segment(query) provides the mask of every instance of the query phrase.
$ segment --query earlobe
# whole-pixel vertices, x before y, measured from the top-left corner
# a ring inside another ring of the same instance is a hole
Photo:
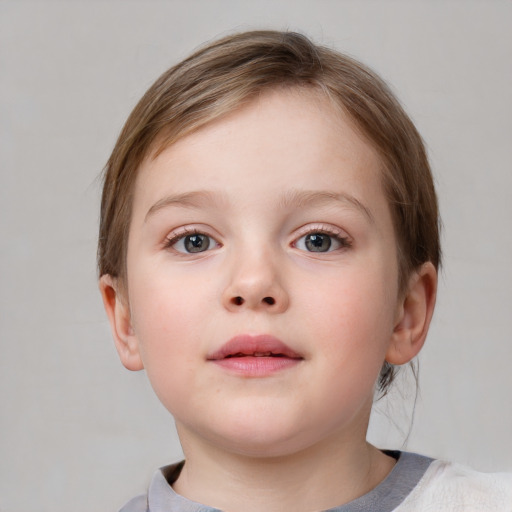
[[[420,351],[425,341],[434,309],[437,289],[437,271],[432,263],[426,262],[411,277],[405,295],[398,305],[398,313],[391,340],[386,356],[386,361],[395,365],[405,364],[412,360]]]
[[[135,371],[143,369],[143,365],[140,354],[138,341],[132,326],[130,309],[122,293],[120,291],[116,279],[106,273],[99,279],[99,286],[103,301],[105,310],[109,320],[114,341],[121,361],[126,368],[130,370]]]

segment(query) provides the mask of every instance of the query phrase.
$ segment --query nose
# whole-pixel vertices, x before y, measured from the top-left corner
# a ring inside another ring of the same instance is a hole
[[[222,300],[224,307],[233,312],[251,310],[265,311],[269,313],[279,313],[285,311],[289,304],[289,296],[283,283],[282,267],[279,263],[278,258],[266,252],[258,254],[245,255],[241,254],[234,256],[235,260],[231,262],[228,282],[223,292]]]

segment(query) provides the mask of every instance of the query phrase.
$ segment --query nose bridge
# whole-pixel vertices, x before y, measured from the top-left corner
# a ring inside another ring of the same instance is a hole
[[[224,292],[223,301],[226,307],[237,310],[244,308],[273,310],[277,312],[287,308],[288,304],[288,296],[282,282],[283,277],[280,271],[281,267],[280,261],[282,257],[277,248],[269,246],[268,244],[257,243],[253,240],[249,243],[241,244],[230,256],[228,281]]]

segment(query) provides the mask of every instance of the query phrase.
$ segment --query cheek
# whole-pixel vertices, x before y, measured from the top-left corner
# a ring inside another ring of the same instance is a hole
[[[341,272],[333,273],[330,279],[323,279],[324,286],[316,286],[314,281],[309,284],[310,293],[305,294],[303,310],[308,312],[305,320],[309,325],[308,330],[318,333],[317,342],[322,343],[325,355],[334,361],[338,360],[341,366],[345,363],[339,359],[354,361],[363,360],[379,370],[392,335],[396,299],[395,294],[396,286],[391,285],[392,276],[389,280],[384,272],[378,271],[364,270],[360,272]]]
[[[132,313],[132,325],[137,338],[142,359],[149,378],[155,387],[171,385],[174,380],[183,378],[192,366],[193,358],[201,356],[203,348],[200,341],[204,339],[204,324],[201,319],[208,301],[207,290],[196,283],[180,280],[176,276],[172,276],[156,271],[141,274],[131,283],[130,294],[130,302]]]
[[[141,358],[148,378],[155,393],[166,408],[172,413],[186,405],[189,399],[188,390],[193,389],[196,377],[194,370],[197,366],[195,362],[198,352],[196,340],[198,336],[196,323],[193,318],[187,317],[186,298],[179,294],[164,292],[150,294],[147,299],[133,305],[134,325],[134,330],[138,340]]]

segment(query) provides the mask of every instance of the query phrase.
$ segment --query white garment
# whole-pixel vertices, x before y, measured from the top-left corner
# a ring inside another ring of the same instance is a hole
[[[422,478],[408,496],[394,511],[399,512],[512,512],[512,473],[494,473],[490,474],[477,472],[460,465],[437,460],[432,462]]]

